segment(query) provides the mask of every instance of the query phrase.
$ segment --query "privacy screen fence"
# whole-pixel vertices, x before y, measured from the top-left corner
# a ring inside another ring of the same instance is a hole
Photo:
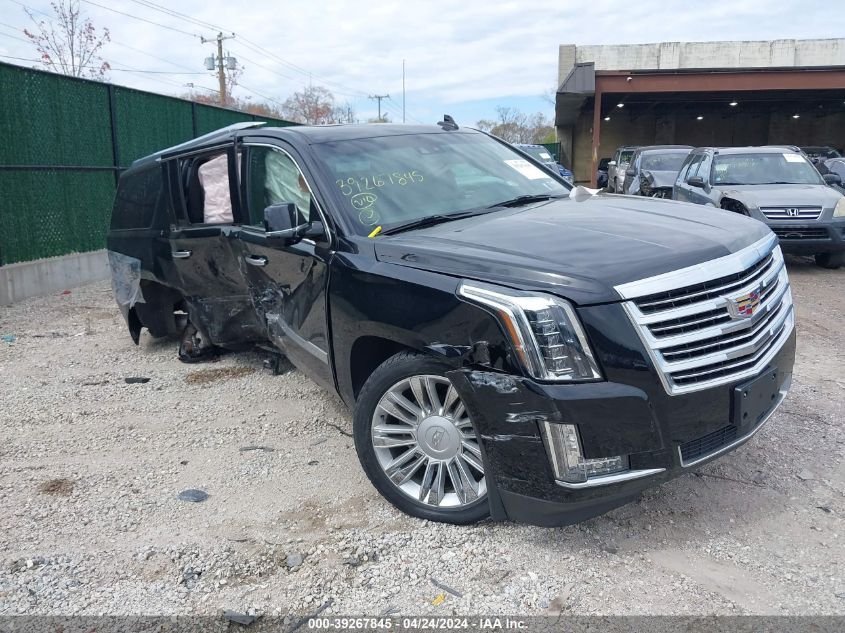
[[[287,126],[293,123],[94,81],[86,80],[0,63],[0,265],[104,248],[118,173],[140,157],[236,122],[261,120],[272,126]]]

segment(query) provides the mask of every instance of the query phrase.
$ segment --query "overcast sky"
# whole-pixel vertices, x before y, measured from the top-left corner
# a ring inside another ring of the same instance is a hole
[[[603,44],[684,41],[845,37],[845,15],[838,0],[711,0],[699,3],[642,1],[548,1],[442,0],[389,2],[301,1],[182,0],[165,4],[192,18],[237,34],[225,47],[245,67],[237,96],[281,101],[310,82],[330,88],[340,104],[350,103],[361,120],[376,116],[376,103],[366,97],[371,94],[389,94],[392,100],[383,102],[392,120],[402,121],[402,59],[406,60],[406,102],[408,121],[434,122],[446,111],[460,122],[474,123],[481,118],[494,118],[496,105],[517,107],[528,113],[541,111],[551,117],[553,106],[542,97],[555,89],[558,44]],[[113,70],[109,77],[116,83],[168,94],[185,93],[188,81],[211,89],[217,85],[214,75],[203,70],[202,59],[213,52],[212,44],[202,44],[198,36],[213,37],[217,32],[144,5],[150,3],[165,5],[164,0],[94,0],[99,6],[83,0],[82,9],[98,27],[109,27],[112,39],[102,54],[114,67],[160,72],[146,74]],[[0,56],[0,60],[25,65],[34,64],[8,57],[35,58],[34,49],[19,31],[30,23],[21,5],[50,13],[49,0],[0,0]]]

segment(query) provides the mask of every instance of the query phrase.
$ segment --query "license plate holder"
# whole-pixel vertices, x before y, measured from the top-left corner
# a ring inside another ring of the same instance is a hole
[[[742,429],[749,431],[758,425],[762,420],[772,409],[778,401],[780,385],[778,379],[778,368],[767,368],[762,374],[747,382],[735,387],[733,397],[733,424]]]

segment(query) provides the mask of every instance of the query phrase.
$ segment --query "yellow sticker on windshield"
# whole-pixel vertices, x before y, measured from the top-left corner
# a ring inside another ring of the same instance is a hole
[[[506,164],[518,172],[526,178],[531,180],[542,179],[548,179],[550,176],[526,160],[521,159],[504,160],[505,164]]]

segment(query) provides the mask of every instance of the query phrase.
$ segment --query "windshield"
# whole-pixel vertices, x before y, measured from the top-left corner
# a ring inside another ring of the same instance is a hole
[[[550,153],[543,148],[530,146],[518,146],[521,150],[530,155],[539,161],[545,163],[553,163],[554,160]]]
[[[625,164],[629,163],[634,153],[634,150],[627,150],[621,152],[618,164]]]
[[[722,185],[798,184],[825,184],[816,168],[801,154],[790,152],[773,153],[716,155],[714,163],[713,172],[713,184]]]
[[[669,171],[678,172],[687,156],[688,156],[691,150],[687,150],[682,152],[678,152],[654,154],[643,154],[641,170],[646,171]]]
[[[432,216],[452,214],[476,209],[488,211],[487,207],[522,196],[567,196],[570,189],[548,173],[522,157],[509,147],[483,134],[454,132],[450,133],[412,134],[338,141],[313,145],[313,149],[332,179],[335,198],[360,234],[368,234],[379,225],[384,229]]]

